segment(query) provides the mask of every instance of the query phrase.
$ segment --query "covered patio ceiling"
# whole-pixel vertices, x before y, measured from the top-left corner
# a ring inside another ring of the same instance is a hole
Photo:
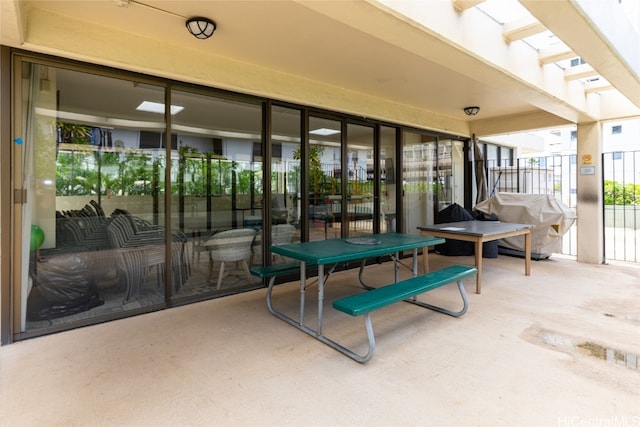
[[[217,1],[127,0],[61,1],[3,0],[0,4],[1,30],[0,43],[19,48],[231,90],[462,135],[484,136],[595,121],[640,116],[640,52],[621,44],[620,34],[638,41],[638,32],[611,1],[608,20],[592,22],[581,0],[513,1],[523,12],[523,16],[510,22],[501,22],[481,7],[493,0],[373,1]],[[218,27],[212,38],[198,41],[188,33],[183,22],[190,16],[204,16],[215,20]],[[525,40],[534,34],[551,30],[561,41],[545,49],[537,49]],[[560,61],[581,56],[588,64],[578,73],[563,68]],[[481,107],[477,116],[466,116],[462,108],[473,105]],[[606,31],[606,22],[616,22],[616,31]]]

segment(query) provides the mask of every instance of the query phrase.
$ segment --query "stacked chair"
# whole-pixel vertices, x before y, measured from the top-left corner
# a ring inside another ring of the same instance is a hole
[[[96,252],[101,266],[111,271],[115,268],[120,286],[126,291],[124,303],[139,293],[147,278],[151,268],[155,268],[157,273],[157,285],[160,286],[166,275],[166,244],[165,240],[166,232],[163,227],[156,226],[124,209],[116,209],[110,216],[106,216],[100,205],[96,201],[92,200],[80,210],[56,211],[56,248],[43,250],[42,255],[51,256],[69,253]],[[175,231],[171,233],[171,254],[174,291],[178,291],[191,275],[191,268],[187,248],[187,239],[183,232]]]
[[[165,277],[166,270],[165,263],[166,256],[165,243],[165,229],[155,226],[140,218],[132,215],[125,210],[117,209],[111,214],[111,220],[107,228],[107,233],[110,246],[115,253],[116,259],[116,268],[122,285],[126,288],[125,303],[133,296],[137,295],[146,281],[150,269],[155,267],[157,274],[157,285],[161,286],[161,278]],[[178,291],[190,275],[190,266],[186,245],[187,239],[182,233],[174,232],[171,236],[171,254],[174,290]]]
[[[75,251],[93,251],[102,250],[108,248],[106,229],[110,219],[105,217],[102,210],[94,210],[93,204],[88,204],[79,210],[56,211],[56,240],[58,252],[64,252],[66,248]]]

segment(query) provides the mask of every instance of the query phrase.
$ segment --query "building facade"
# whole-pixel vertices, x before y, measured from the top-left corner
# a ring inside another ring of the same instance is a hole
[[[281,262],[267,250],[273,244],[395,231],[415,233],[418,225],[432,223],[435,213],[453,203],[473,207],[472,138],[576,122],[580,158],[597,168],[597,151],[601,150],[601,122],[612,114],[623,117],[638,113],[632,77],[639,69],[620,65],[613,85],[622,89],[599,96],[597,110],[591,95],[576,98],[577,84],[540,59],[540,49],[531,50],[506,22],[496,26],[478,2],[439,2],[427,11],[408,2],[272,2],[132,2],[3,2],[0,68],[2,155],[1,330],[4,343],[262,287],[246,273],[249,265]],[[211,14],[219,17],[212,39],[196,39],[184,28],[185,17]],[[578,180],[587,201],[578,207],[584,212],[597,211],[601,197],[596,173]],[[589,245],[577,258],[597,263],[603,256]],[[599,41],[594,22],[581,35]],[[491,39],[477,44],[478,24]],[[561,95],[552,82],[558,75],[565,86]],[[599,51],[579,57],[597,58],[613,54]],[[577,22],[580,11],[572,12],[566,22]],[[534,14],[538,5],[521,2]],[[511,149],[497,147],[507,158]],[[497,46],[506,56],[496,58]],[[604,107],[616,104],[614,113]],[[531,59],[537,64],[532,76]]]

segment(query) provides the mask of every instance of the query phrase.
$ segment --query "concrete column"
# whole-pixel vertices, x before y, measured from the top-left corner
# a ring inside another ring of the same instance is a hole
[[[602,174],[602,124],[597,122],[578,124],[577,129],[577,261],[594,264],[604,263],[603,189]]]

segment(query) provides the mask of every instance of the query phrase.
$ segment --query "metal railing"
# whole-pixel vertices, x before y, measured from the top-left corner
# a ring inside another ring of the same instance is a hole
[[[640,151],[602,153],[604,186],[603,190],[604,201],[605,259],[637,263],[640,262]]]
[[[604,216],[604,231],[605,259],[636,263],[640,262],[640,151],[628,151],[626,152],[609,152],[602,155],[603,172]],[[535,194],[551,194],[571,208],[575,209],[577,200],[577,171],[575,155],[537,157],[517,159],[514,166],[502,166],[491,160],[487,161],[487,175],[490,195],[494,192],[513,192]],[[563,237],[562,254],[576,256],[576,238],[577,224],[574,223],[570,230]]]

